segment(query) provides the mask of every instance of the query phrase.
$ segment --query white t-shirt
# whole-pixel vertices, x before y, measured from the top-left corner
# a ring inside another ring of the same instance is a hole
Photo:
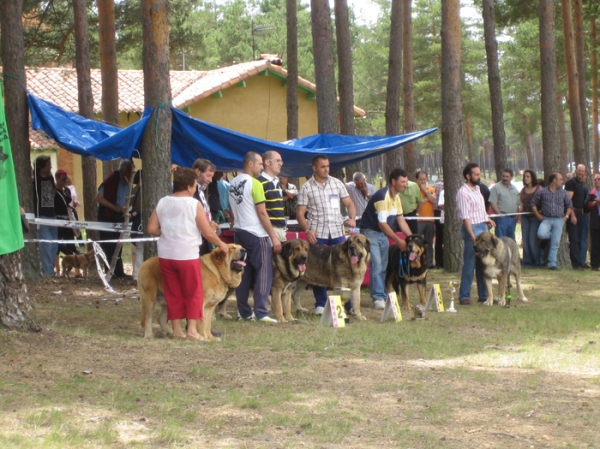
[[[159,200],[156,209],[161,229],[161,234],[157,243],[158,257],[173,260],[190,260],[199,258],[199,247],[202,242],[202,237],[196,223],[196,211],[199,203],[194,197],[183,197],[167,196]]]
[[[258,180],[245,173],[242,173],[231,181],[229,192],[230,207],[234,215],[234,227],[249,232],[259,237],[268,237],[267,233],[260,222],[255,205],[266,202],[263,186]]]

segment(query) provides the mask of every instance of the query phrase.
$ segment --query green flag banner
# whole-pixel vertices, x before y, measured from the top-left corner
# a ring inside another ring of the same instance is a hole
[[[2,211],[0,222],[0,255],[12,253],[24,247],[24,245],[15,173],[5,114],[3,96],[3,84],[0,78],[0,211]]]

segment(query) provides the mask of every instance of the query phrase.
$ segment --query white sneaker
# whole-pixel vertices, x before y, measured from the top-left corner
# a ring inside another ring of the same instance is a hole
[[[385,301],[383,300],[378,300],[374,301],[374,308],[377,310],[383,310],[385,307]]]
[[[314,313],[316,315],[323,315],[324,311],[324,307],[316,307]]]
[[[265,316],[261,318],[256,321],[268,323],[275,323],[279,322],[277,320],[272,318],[268,316]]]

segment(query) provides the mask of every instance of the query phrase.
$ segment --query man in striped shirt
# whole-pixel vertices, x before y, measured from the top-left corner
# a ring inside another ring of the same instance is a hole
[[[286,232],[286,225],[285,208],[281,185],[279,182],[278,176],[282,168],[283,162],[280,154],[274,151],[266,151],[262,157],[264,169],[258,179],[262,184],[266,199],[265,206],[274,231],[281,243],[287,241]]]
[[[471,305],[470,297],[474,271],[476,275],[479,302],[485,302],[488,296],[481,266],[476,260],[474,245],[477,236],[496,224],[487,216],[484,200],[479,188],[480,180],[480,169],[476,163],[468,163],[463,171],[464,184],[458,191],[456,197],[457,209],[459,218],[462,222],[461,234],[464,244],[463,258],[464,262],[461,277],[461,281],[459,293],[459,301],[461,305]]]

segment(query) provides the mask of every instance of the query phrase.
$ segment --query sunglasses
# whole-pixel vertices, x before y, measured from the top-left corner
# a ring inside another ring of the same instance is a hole
[[[281,159],[270,159],[269,161],[272,162],[281,163],[284,161]]]

